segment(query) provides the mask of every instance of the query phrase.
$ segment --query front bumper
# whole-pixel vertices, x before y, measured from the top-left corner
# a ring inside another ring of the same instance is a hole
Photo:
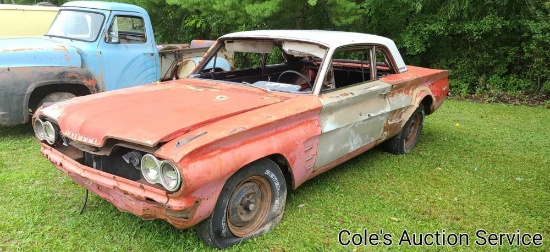
[[[80,185],[112,203],[121,211],[128,212],[147,220],[154,219],[163,219],[177,228],[183,229],[195,225],[199,220],[193,218],[200,203],[199,200],[193,197],[178,197],[177,199],[169,197],[166,191],[155,188],[127,179],[110,174],[81,164],[48,145],[41,142],[41,151],[46,158],[51,161],[54,166],[69,176]]]

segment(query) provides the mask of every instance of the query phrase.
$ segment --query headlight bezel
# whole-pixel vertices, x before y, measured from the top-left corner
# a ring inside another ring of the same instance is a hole
[[[178,168],[175,164],[168,160],[161,160],[157,158],[152,154],[148,153],[148,154],[143,155],[140,166],[142,175],[147,182],[151,184],[159,184],[165,189],[169,192],[175,192],[181,189],[184,180]],[[153,178],[149,172],[155,171],[155,173]],[[168,175],[171,170],[174,174],[172,175]],[[175,180],[176,181],[168,181],[167,178]]]
[[[146,181],[152,184],[156,184],[160,182],[160,165],[159,167],[160,162],[156,157],[151,154],[145,154],[142,158],[140,168],[141,166],[141,171],[142,175]],[[147,164],[147,159],[148,159],[154,163],[154,167],[144,167],[149,164]],[[156,171],[155,178],[151,178],[149,172],[152,171]]]
[[[37,117],[33,119],[33,130],[35,134],[35,137],[40,141],[44,141],[53,146],[60,138],[60,130],[57,124],[49,120],[44,119],[44,120],[38,117]]]
[[[46,133],[45,131],[44,122],[39,118],[35,118],[33,124],[33,130],[37,139],[38,139],[41,141],[45,140]]]
[[[59,133],[57,128],[56,128],[52,122],[48,121],[44,121],[43,123],[44,131],[44,139],[42,140],[45,140],[51,145],[55,144],[58,139],[58,137]],[[49,133],[48,131],[50,130],[51,132]]]
[[[160,174],[159,178],[160,182],[167,191],[173,192],[178,191],[182,184],[182,177],[176,165],[169,161],[165,160],[163,160],[160,164],[159,168]],[[174,179],[175,181],[174,185],[172,187],[171,185],[174,181],[166,181],[167,176],[171,179]],[[170,170],[176,173],[172,176],[167,174],[171,171]],[[165,167],[170,167],[166,169],[165,170]]]

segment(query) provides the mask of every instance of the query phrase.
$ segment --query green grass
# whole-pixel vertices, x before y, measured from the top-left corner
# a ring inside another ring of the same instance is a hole
[[[422,135],[416,149],[409,155],[397,156],[386,153],[376,148],[306,183],[295,191],[289,193],[284,217],[280,225],[266,235],[233,247],[228,251],[275,251],[394,250],[399,249],[418,250],[414,247],[396,246],[402,231],[421,233],[441,232],[470,234],[470,247],[424,247],[429,250],[489,250],[489,246],[479,247],[474,244],[476,230],[481,229],[496,233],[514,233],[517,229],[529,233],[542,233],[545,240],[543,247],[494,247],[500,251],[519,250],[550,251],[550,109],[495,104],[491,105],[447,100],[440,110],[426,118]],[[44,251],[200,251],[212,250],[199,240],[193,229],[179,230],[162,221],[144,221],[128,213],[122,213],[109,203],[92,194],[83,215],[77,214],[85,191],[55,168],[41,155],[29,125],[16,127],[0,128],[0,251]],[[364,228],[377,233],[380,229],[393,235],[393,245],[389,247],[379,246],[340,247],[336,236],[341,228],[360,233]]]

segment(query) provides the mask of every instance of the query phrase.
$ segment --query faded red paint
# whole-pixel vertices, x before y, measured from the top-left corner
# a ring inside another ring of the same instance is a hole
[[[436,109],[442,103],[448,89],[447,71],[431,70],[410,66],[408,72],[389,76],[379,79],[393,86],[389,98],[405,95],[413,102],[406,107],[391,112],[384,126],[384,138],[370,143],[324,166],[314,168],[321,132],[319,117],[322,106],[318,96],[311,94],[293,94],[268,91],[251,87],[197,79],[187,79],[121,90],[73,99],[58,107],[53,105],[38,112],[60,110],[64,115],[58,121],[61,131],[68,137],[98,148],[112,148],[106,145],[106,139],[113,139],[118,142],[151,147],[156,157],[169,160],[176,164],[183,179],[182,188],[174,193],[169,193],[145,182],[127,180],[80,164],[52,147],[42,143],[42,152],[58,168],[84,187],[113,203],[119,210],[130,212],[145,219],[164,219],[178,228],[187,228],[210,216],[223,187],[228,178],[245,165],[264,157],[281,156],[286,164],[280,168],[290,173],[292,188],[296,188],[307,180],[344,162],[398,133],[411,114],[427,96],[435,100],[429,107]],[[177,147],[178,141],[187,139],[192,136],[199,136]],[[142,102],[145,100],[155,100],[155,106]],[[343,97],[354,95],[344,93]],[[87,106],[77,106],[83,102]],[[112,112],[113,107],[120,108]]]
[[[402,94],[408,96],[413,95],[413,99],[412,106],[403,111],[400,110],[392,111],[384,127],[384,133],[387,137],[376,141],[380,143],[399,133],[409,117],[426,97],[432,97],[432,102],[425,109],[428,115],[439,108],[443,102],[449,91],[448,72],[444,70],[431,69],[413,66],[407,66],[408,72],[386,76],[379,79],[392,85],[392,91],[389,98]]]
[[[163,92],[164,100],[169,101],[171,96],[180,97],[184,95],[177,90],[194,90],[185,103],[206,102],[210,106],[204,117],[215,117],[215,108],[226,114],[230,106],[212,107],[217,101],[211,98],[224,94],[230,99],[237,99],[249,107],[259,101],[271,106],[261,106],[253,110],[248,110],[213,120],[200,126],[191,126],[184,131],[188,134],[161,139],[168,142],[155,152],[155,156],[171,160],[183,167],[180,172],[185,181],[183,190],[170,194],[147,185],[113,176],[80,164],[45,144],[41,150],[55,166],[70,176],[81,185],[107,199],[121,210],[130,212],[145,219],[156,218],[164,219],[179,228],[186,228],[209,216],[225,181],[244,164],[254,161],[260,156],[267,156],[277,154],[287,158],[294,188],[317,174],[312,174],[313,169],[305,169],[313,164],[314,159],[308,158],[316,152],[320,127],[317,119],[321,106],[315,95],[271,94],[259,89],[218,83],[212,84],[196,80],[190,89],[188,80],[158,85],[151,85],[146,89],[149,94],[154,91]],[[96,110],[99,108],[93,105],[85,107],[97,111],[72,111],[67,105],[65,112],[72,114],[84,114],[93,113],[98,115],[97,121],[110,121],[116,130],[117,121],[133,124],[127,121],[131,116],[122,118],[109,115]],[[137,88],[111,92],[130,94],[124,100],[116,99],[120,103],[131,103],[134,110],[141,111],[148,108],[132,102],[140,99]],[[87,124],[75,128],[82,135],[95,136],[93,123],[88,117]],[[73,128],[74,122],[84,120],[79,118],[68,119],[64,117],[58,122],[63,132]],[[178,140],[197,134],[203,131],[208,132],[179,148],[175,148],[175,144]],[[175,211],[189,211],[189,221],[169,216],[168,210]],[[103,93],[96,96],[95,101],[109,109],[109,94]],[[161,121],[187,113],[176,109],[172,115],[163,107],[155,107],[171,115],[157,120]],[[161,132],[165,126],[171,124],[182,126],[181,122],[167,122],[163,124],[157,122],[152,127]],[[158,142],[160,138],[146,133],[140,141]],[[133,130],[126,127],[108,134],[117,135]],[[302,146],[301,151],[296,152],[296,145]],[[145,198],[152,199],[158,203],[145,200]],[[247,105],[246,100],[253,103]],[[186,119],[193,121],[190,116]],[[102,146],[103,142],[96,144]]]
[[[199,221],[196,221],[172,217],[176,212],[187,211],[194,214],[197,207],[196,200],[192,195],[183,199],[169,199],[165,191],[148,186],[144,186],[137,182],[114,176],[109,174],[80,164],[64,155],[46,144],[42,143],[41,151],[47,159],[51,161],[54,166],[69,176],[76,182],[85,188],[93,192],[109,201],[121,211],[125,212],[129,212],[144,219],[164,219],[176,227],[181,228],[186,228],[192,226]]]

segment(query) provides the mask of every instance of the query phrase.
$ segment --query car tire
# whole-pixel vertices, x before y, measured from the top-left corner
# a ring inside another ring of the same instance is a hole
[[[76,97],[75,96],[74,94],[67,92],[55,92],[47,95],[38,103],[37,108],[38,108],[45,104],[49,103],[53,103],[58,102],[72,98]]]
[[[196,225],[195,229],[199,237],[209,245],[216,248],[223,249],[248,239],[262,235],[277,225],[282,218],[286,201],[287,189],[283,174],[277,165],[272,161],[268,159],[261,159],[247,165],[238,171],[228,179],[223,188],[214,209],[212,214],[206,219]]]
[[[383,146],[385,150],[389,152],[397,155],[410,153],[415,146],[419,138],[422,128],[425,115],[424,105],[421,103],[411,116],[404,126],[400,133],[384,142]]]

